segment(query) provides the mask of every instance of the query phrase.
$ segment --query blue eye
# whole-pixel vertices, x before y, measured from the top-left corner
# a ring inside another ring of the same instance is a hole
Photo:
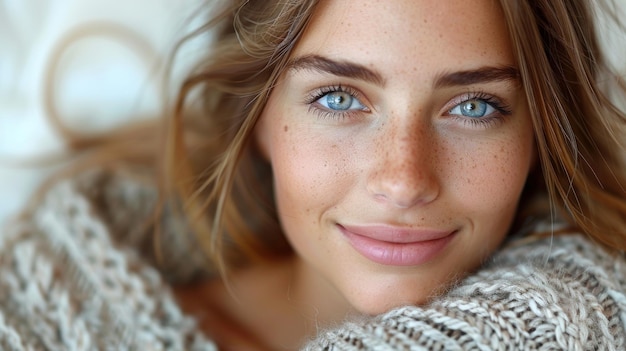
[[[456,115],[461,115],[466,117],[475,118],[479,118],[484,117],[490,115],[496,111],[496,110],[492,105],[485,101],[481,99],[472,99],[461,102],[457,105],[448,111],[449,114]]]
[[[321,97],[315,102],[319,103],[322,106],[330,110],[337,111],[344,111],[354,109],[362,110],[367,109],[359,100],[349,93],[344,91],[333,91],[327,93]]]

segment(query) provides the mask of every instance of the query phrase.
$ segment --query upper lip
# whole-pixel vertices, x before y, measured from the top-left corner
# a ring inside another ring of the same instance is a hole
[[[440,230],[424,228],[412,228],[387,225],[344,225],[338,224],[340,229],[358,235],[381,241],[400,244],[422,242],[445,238],[455,232],[454,230]]]

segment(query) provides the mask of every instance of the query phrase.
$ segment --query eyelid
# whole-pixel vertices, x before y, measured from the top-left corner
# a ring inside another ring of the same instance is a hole
[[[456,96],[445,105],[443,115],[447,117],[450,123],[461,125],[463,128],[478,129],[488,129],[496,125],[505,121],[507,117],[513,113],[511,106],[507,104],[504,100],[495,95],[479,91],[477,92],[469,92]],[[480,100],[490,105],[495,110],[488,115],[480,117],[472,117],[448,113],[459,105],[470,100]]]
[[[332,118],[337,119],[354,117],[358,114],[367,113],[371,112],[371,111],[362,93],[358,90],[350,86],[345,86],[341,84],[336,84],[332,85],[326,85],[313,90],[305,97],[304,103],[309,107],[309,111],[316,113],[321,117],[326,118]],[[334,92],[344,92],[350,95],[359,102],[363,109],[333,110],[325,107],[317,101],[328,94]]]
[[[446,113],[458,105],[465,102],[472,100],[481,100],[490,105],[498,112],[503,115],[509,115],[513,112],[510,106],[502,99],[492,94],[486,93],[482,91],[478,91],[474,92],[469,92],[459,95],[455,97],[443,107]]]
[[[313,103],[322,97],[330,93],[337,92],[344,92],[349,94],[361,102],[365,106],[366,104],[361,97],[362,95],[358,90],[353,88],[350,86],[345,86],[341,84],[334,84],[320,87],[311,91],[307,95],[305,99],[305,103],[309,104]]]

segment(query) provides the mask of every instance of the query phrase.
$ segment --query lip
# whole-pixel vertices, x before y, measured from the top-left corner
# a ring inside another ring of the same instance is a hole
[[[413,266],[423,264],[435,258],[440,252],[444,250],[456,235],[456,230],[450,231],[411,229],[383,225],[361,226],[345,226],[337,224],[339,229],[354,249],[362,255],[372,261],[383,265],[404,266]]]

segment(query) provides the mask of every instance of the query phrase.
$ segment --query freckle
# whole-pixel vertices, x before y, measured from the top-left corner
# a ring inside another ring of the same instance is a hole
[[[284,127],[284,131],[287,132],[288,130],[288,125],[285,125]]]

